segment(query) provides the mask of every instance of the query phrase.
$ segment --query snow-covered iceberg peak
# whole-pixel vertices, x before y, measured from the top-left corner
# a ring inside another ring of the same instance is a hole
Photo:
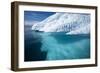
[[[35,24],[32,26],[32,30],[35,30],[47,32],[66,32],[66,34],[89,34],[90,32],[90,14],[76,13],[56,13],[52,15],[40,22]]]

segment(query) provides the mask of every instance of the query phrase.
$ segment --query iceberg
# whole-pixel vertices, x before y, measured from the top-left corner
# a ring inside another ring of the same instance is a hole
[[[89,34],[90,33],[90,29],[88,24],[87,26],[85,26],[74,31],[72,31],[65,34]]]
[[[37,46],[37,43],[38,45],[39,49],[42,53],[44,53],[42,56],[42,54],[37,58],[42,57],[43,57],[43,61],[45,56],[45,60],[65,60],[70,59],[68,60],[77,59],[86,59],[90,58],[90,34],[89,36],[90,32],[90,14],[80,13],[69,13],[60,12],[56,13],[48,17],[40,22],[35,23],[34,25],[33,23],[32,30],[34,30],[36,31],[31,33],[36,37],[39,37],[36,40],[39,42],[39,43],[38,43],[35,42],[37,41],[30,41],[32,42],[31,45],[32,45],[31,48],[33,48],[35,52],[36,50],[37,49],[38,49],[38,48],[34,47],[37,48],[35,50],[33,45],[35,45]],[[40,31],[47,32],[52,32],[50,33],[36,33],[38,32],[42,32]],[[59,33],[57,32],[62,32],[60,33]],[[65,33],[61,33],[63,32]],[[39,45],[39,44],[40,43],[40,46]],[[52,33],[53,32],[55,33]],[[39,39],[41,40],[38,40]]]
[[[32,26],[32,30],[36,30],[46,32],[66,32],[66,34],[89,34],[90,32],[90,14],[80,13],[71,13],[60,12],[56,13],[48,17],[42,21],[37,23]]]

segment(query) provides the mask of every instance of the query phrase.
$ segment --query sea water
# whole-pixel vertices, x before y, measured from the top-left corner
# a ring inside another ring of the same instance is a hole
[[[24,44],[25,44],[24,48],[25,46],[24,60],[27,61],[37,61],[52,60],[66,60],[81,59],[85,59],[90,58],[90,35],[88,34],[82,34],[72,35],[68,35],[64,32],[38,32],[31,30],[27,29],[29,30],[25,29],[25,33],[24,38],[25,36]]]

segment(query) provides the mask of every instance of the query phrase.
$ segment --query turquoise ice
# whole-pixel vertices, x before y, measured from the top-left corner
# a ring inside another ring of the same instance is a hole
[[[46,51],[47,53],[46,60],[56,60],[71,59],[79,59],[90,58],[90,42],[89,35],[66,35],[62,34],[58,33],[60,34],[56,34],[53,36],[49,34],[51,33],[43,33],[41,34],[42,38],[42,45],[41,49],[42,51]]]

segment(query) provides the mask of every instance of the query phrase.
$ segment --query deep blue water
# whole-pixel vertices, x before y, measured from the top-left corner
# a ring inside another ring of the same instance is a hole
[[[66,35],[66,33],[62,32],[61,33],[57,32],[50,33],[42,32],[36,32],[31,30],[30,27],[32,26],[25,26],[25,31],[23,32],[25,32],[24,36],[25,38],[24,42],[25,46],[24,60],[27,61],[34,61],[49,60],[61,60],[76,59],[83,59],[90,58],[90,37],[89,33],[88,35],[82,35],[84,34],[78,35]]]

